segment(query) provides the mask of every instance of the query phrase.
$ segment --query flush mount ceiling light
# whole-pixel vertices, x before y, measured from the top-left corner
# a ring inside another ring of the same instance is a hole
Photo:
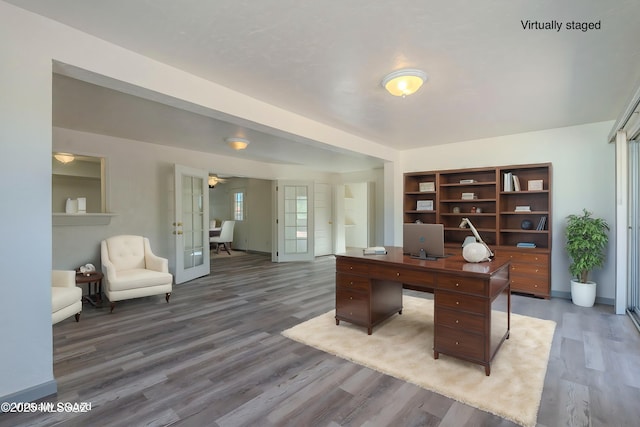
[[[244,150],[249,145],[250,141],[246,139],[242,138],[237,138],[233,137],[235,138],[226,138],[225,141],[229,146],[235,150]]]
[[[384,77],[382,81],[382,85],[391,95],[404,97],[415,93],[420,88],[427,79],[427,74],[420,70],[414,69],[405,69],[401,70],[398,70],[391,73]]]
[[[75,158],[74,155],[67,153],[56,153],[54,156],[55,159],[64,164],[72,162]]]

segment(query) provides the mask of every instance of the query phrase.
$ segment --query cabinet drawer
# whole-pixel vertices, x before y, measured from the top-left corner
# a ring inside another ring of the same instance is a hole
[[[339,288],[349,289],[367,292],[370,287],[370,281],[367,277],[352,275],[344,273],[336,273],[336,287]]]
[[[379,279],[405,283],[410,284],[424,285],[433,286],[435,282],[435,274],[431,272],[418,271],[403,269],[399,269],[392,266],[378,265],[374,265],[371,271],[371,275],[376,278]]]
[[[352,320],[358,323],[368,324],[369,316],[369,298],[367,294],[346,290],[336,289],[336,316],[348,320]]]
[[[357,274],[361,274],[368,275],[371,267],[369,264],[352,260],[348,258],[337,257],[336,262],[336,271]]]
[[[547,278],[546,276],[542,277],[537,277],[525,275],[517,274],[513,274],[511,277],[511,290],[517,292],[521,292],[537,294],[542,295],[549,295],[549,288]]]
[[[538,277],[543,278],[546,280],[548,276],[548,265],[542,265],[519,263],[515,263],[511,265],[510,271],[512,276],[515,274],[524,274]]]
[[[518,263],[528,263],[542,265],[548,265],[549,261],[549,255],[542,253],[530,253],[515,251],[511,252],[504,252],[504,254],[509,256],[512,261]]]
[[[466,295],[452,292],[437,290],[435,294],[436,304],[441,307],[447,307],[456,310],[460,310],[480,314],[484,314],[487,301],[486,299],[475,296]]]
[[[435,314],[435,320],[438,326],[445,326],[457,330],[474,332],[479,333],[484,333],[484,318],[481,316],[454,310],[438,308]]]
[[[466,332],[442,326],[436,325],[436,329],[434,346],[436,351],[456,356],[477,360],[484,360],[485,351],[484,346],[485,343],[482,335],[475,334],[470,332]]]
[[[448,275],[438,275],[438,286],[439,288],[452,290],[458,292],[462,292],[483,295],[486,293],[485,286],[485,280],[481,279],[464,277],[460,277]]]

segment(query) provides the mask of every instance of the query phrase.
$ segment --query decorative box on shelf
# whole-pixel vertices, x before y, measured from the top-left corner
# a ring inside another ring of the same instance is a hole
[[[461,199],[464,200],[472,200],[477,199],[477,195],[476,197],[475,193],[469,192],[463,192],[461,195]]]
[[[539,191],[543,190],[543,180],[539,179],[535,179],[537,180],[528,180],[528,191]]]
[[[435,191],[435,182],[422,182],[420,183],[419,184],[419,191],[422,192],[431,192]]]
[[[420,211],[424,211],[433,210],[433,200],[419,200],[418,202],[417,200],[417,205],[416,210]]]

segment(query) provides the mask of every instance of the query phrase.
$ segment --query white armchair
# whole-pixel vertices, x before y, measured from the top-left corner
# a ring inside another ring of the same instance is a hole
[[[78,323],[82,309],[82,289],[76,286],[75,278],[76,274],[75,271],[52,270],[52,287],[51,291],[52,305],[52,324],[55,324],[75,314],[76,321]]]
[[[168,260],[154,255],[150,247],[148,238],[131,235],[122,235],[109,238],[101,242],[101,255],[102,269],[104,276],[104,292],[111,304],[110,312],[113,312],[116,301],[161,294],[165,293],[165,298],[168,304],[172,289],[173,276],[168,271]]]
[[[219,253],[220,246],[222,245],[228,253],[230,255],[231,242],[233,241],[233,234],[234,230],[235,222],[234,220],[226,220],[222,222],[220,236],[210,237],[210,244],[216,244],[216,253]]]

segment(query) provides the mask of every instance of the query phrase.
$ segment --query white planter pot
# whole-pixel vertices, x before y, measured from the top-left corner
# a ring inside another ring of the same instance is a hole
[[[583,283],[573,280],[571,282],[571,290],[572,302],[578,306],[587,307],[591,307],[594,305],[596,296],[596,283],[591,281]]]

